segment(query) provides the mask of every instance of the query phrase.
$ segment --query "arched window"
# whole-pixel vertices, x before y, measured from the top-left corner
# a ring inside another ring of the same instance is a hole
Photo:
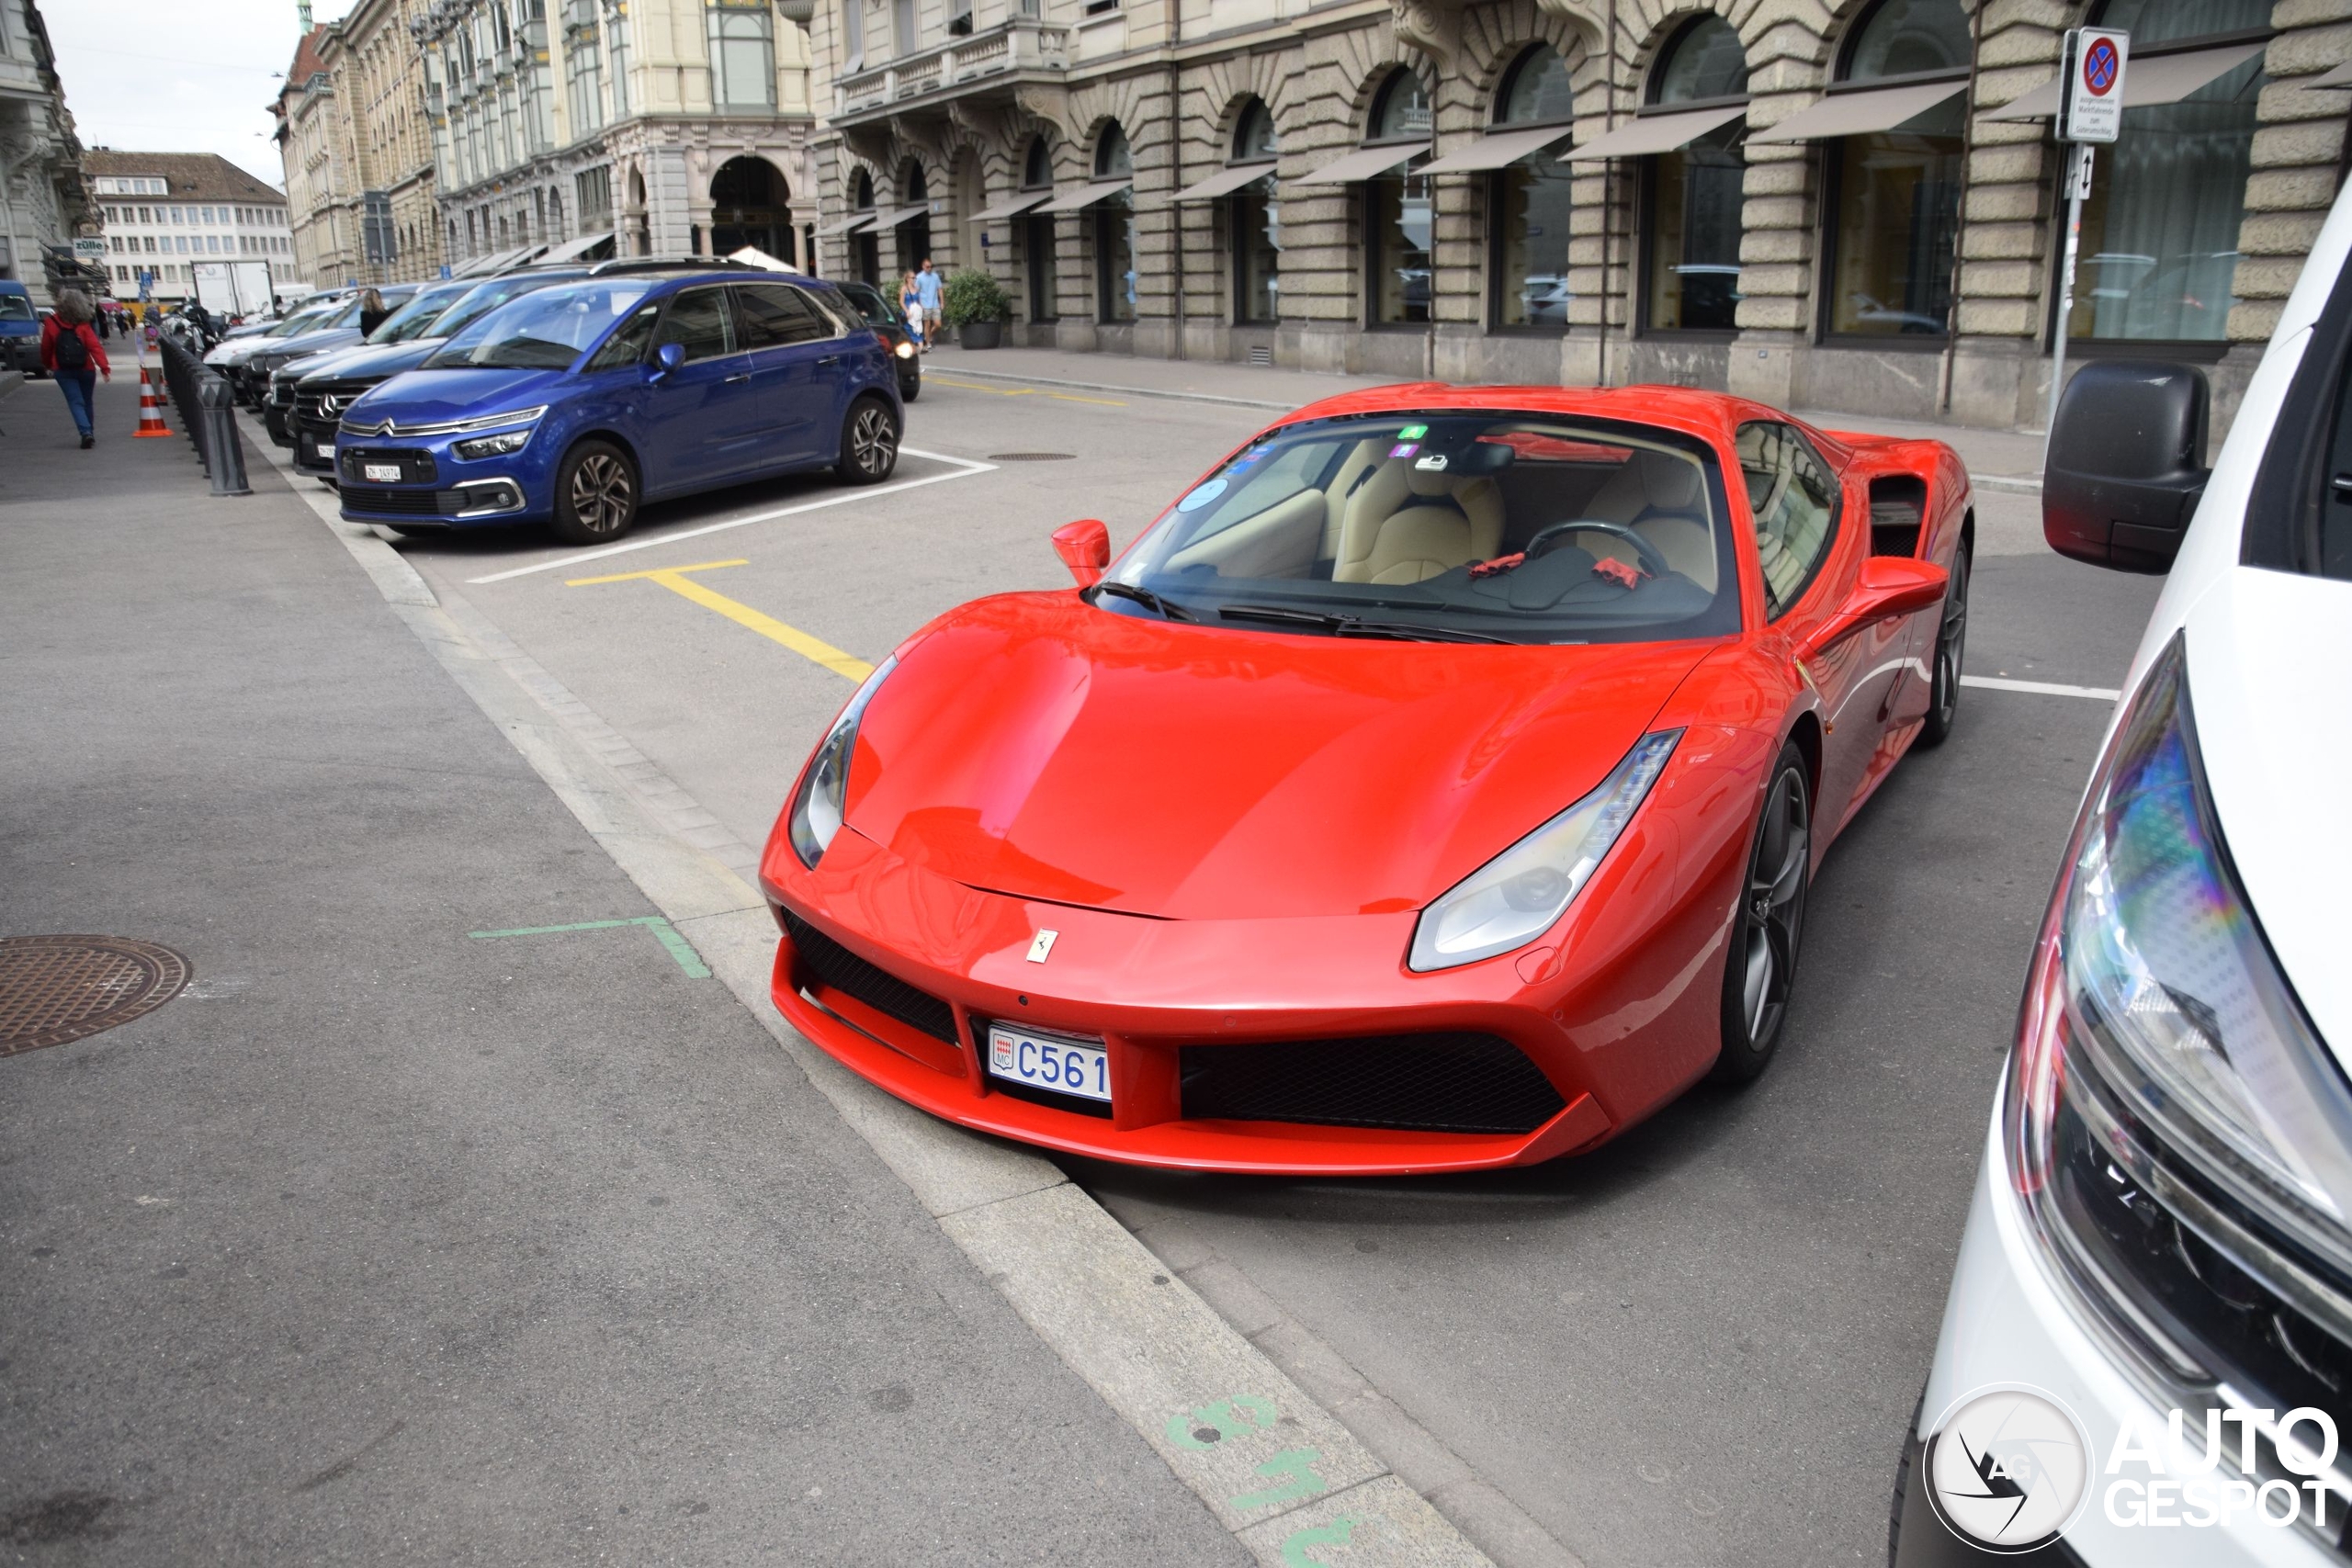
[[[1963,152],[1964,91],[1956,91],[1929,108],[1884,130],[1841,137],[1830,158],[1830,289],[1824,307],[1826,331],[1835,336],[1940,338],[1948,333]],[[1968,20],[1959,0],[1879,0],[1848,38],[1842,58],[1841,83],[1965,81],[1971,50]]]
[[[1554,147],[1546,145],[1495,171],[1490,177],[1489,313],[1496,327],[1565,331],[1567,321],[1572,175]],[[1496,128],[1564,123],[1574,115],[1573,91],[1566,61],[1547,44],[1526,51],[1510,70],[1497,99]]]
[[[1135,207],[1131,188],[1123,187],[1105,196],[1093,208],[1098,292],[1098,321],[1107,323],[1132,322],[1136,317],[1136,295]],[[1094,161],[1095,179],[1102,182],[1132,178],[1133,164],[1127,139],[1116,121],[1107,123],[1098,140]]]
[[[1644,202],[1646,276],[1643,324],[1648,332],[1730,332],[1736,330],[1744,210],[1744,114],[1650,160]],[[1744,105],[1749,88],[1744,44],[1733,26],[1712,15],[1690,23],[1667,44],[1651,73],[1649,102],[1657,108]]]
[[[1430,179],[1409,163],[1364,182],[1367,311],[1373,325],[1425,324],[1430,320],[1432,210]],[[1387,78],[1374,100],[1369,120],[1367,143],[1428,142],[1433,131],[1428,87],[1415,73],[1401,67]]]
[[[1050,322],[1057,320],[1057,236],[1056,218],[1032,209],[1023,220],[1021,235],[1027,276],[1030,320],[1034,322]],[[1025,191],[1050,190],[1055,183],[1049,147],[1045,136],[1033,137],[1024,154],[1023,187]]]
[[[2117,143],[2098,150],[2090,193],[2084,207],[2070,337],[2098,342],[2225,342],[2259,96],[2266,82],[2261,44],[2245,35],[2268,29],[2271,7],[2265,0],[2108,0],[2096,25],[2129,30],[2133,70],[2166,56],[2169,70],[2211,73],[2200,86],[2170,104],[2126,108]]]
[[[1280,152],[1279,138],[1272,114],[1262,101],[1252,97],[1245,104],[1236,120],[1231,165],[1237,168],[1263,167],[1263,175],[1235,189],[1228,202],[1228,228],[1232,251],[1236,322],[1242,324],[1271,324],[1279,319],[1280,229],[1274,165]]]

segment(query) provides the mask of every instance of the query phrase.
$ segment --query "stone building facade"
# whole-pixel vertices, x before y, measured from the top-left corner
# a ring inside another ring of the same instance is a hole
[[[94,147],[85,154],[85,167],[107,251],[102,262],[113,299],[138,300],[144,274],[150,299],[166,303],[195,296],[196,267],[207,262],[257,261],[267,264],[273,288],[299,281],[286,196],[218,154],[140,152]]]
[[[813,124],[809,39],[794,17],[806,11],[803,0],[436,0],[420,30],[438,181],[443,245],[460,274],[539,256],[725,254],[749,243],[789,262],[801,257],[817,213],[808,152]]]
[[[0,279],[23,282],[36,302],[51,303],[49,260],[81,233],[90,218],[81,165],[82,151],[58,74],[43,19],[35,0],[0,0]]]
[[[814,141],[821,271],[881,276],[920,259],[990,269],[1019,305],[1013,341],[1408,376],[1581,384],[1661,381],[1726,388],[1787,405],[2009,427],[2039,422],[2052,362],[2064,212],[2047,104],[2065,28],[2094,22],[2134,34],[2122,141],[2100,152],[2086,222],[2068,360],[2148,355],[2207,363],[2224,424],[2344,172],[2352,0],[820,0],[810,25],[826,122]]]
[[[435,201],[435,170],[426,107],[424,62],[417,37],[431,11],[429,0],[362,0],[340,21],[309,28],[299,47],[277,105],[278,136],[302,265],[317,286],[408,280],[434,276],[443,263],[441,225]]]

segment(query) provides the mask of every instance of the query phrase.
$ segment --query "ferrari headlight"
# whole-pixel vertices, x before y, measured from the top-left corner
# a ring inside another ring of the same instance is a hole
[[[845,816],[847,784],[858,726],[867,704],[899,662],[894,655],[874,669],[824,737],[806,770],[789,816],[788,831],[793,849],[805,865],[814,870],[842,825]]]
[[[515,452],[523,448],[531,438],[532,430],[526,429],[454,443],[452,450],[459,459],[472,460]]]
[[[2306,1021],[2238,888],[2202,777],[2181,637],[2175,637],[2134,694],[2091,786],[2053,913],[2059,951],[2042,1006],[2029,1001],[2029,1026],[2020,1037],[2007,1108],[2013,1173],[2024,1191],[2036,1191],[2050,1162],[2049,1133],[2070,1076],[2092,1072],[2168,1145],[2286,1221],[2339,1231],[2352,1227],[2352,1087]]]
[[[1537,938],[1555,924],[1595,872],[1657,778],[1682,733],[1678,729],[1645,735],[1598,788],[1436,899],[1423,911],[1416,929],[1408,965],[1417,973],[1445,969],[1511,951]]]

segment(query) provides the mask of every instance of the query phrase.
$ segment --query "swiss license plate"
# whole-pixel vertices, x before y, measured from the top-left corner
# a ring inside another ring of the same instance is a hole
[[[1107,1053],[1102,1046],[991,1024],[989,1031],[988,1071],[994,1076],[1042,1089],[1108,1103],[1112,1099],[1108,1081]]]
[[[333,458],[335,452],[334,445],[330,442],[314,443],[314,450],[315,456],[324,458]]]
[[[368,481],[396,482],[401,479],[401,469],[398,463],[380,464],[377,463],[363,464],[363,476]]]

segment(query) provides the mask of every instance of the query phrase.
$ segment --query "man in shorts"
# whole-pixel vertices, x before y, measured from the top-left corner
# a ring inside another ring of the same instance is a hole
[[[941,276],[934,269],[931,259],[926,257],[922,260],[916,278],[918,299],[923,314],[923,352],[928,352],[931,344],[936,341],[943,323],[943,288]]]

